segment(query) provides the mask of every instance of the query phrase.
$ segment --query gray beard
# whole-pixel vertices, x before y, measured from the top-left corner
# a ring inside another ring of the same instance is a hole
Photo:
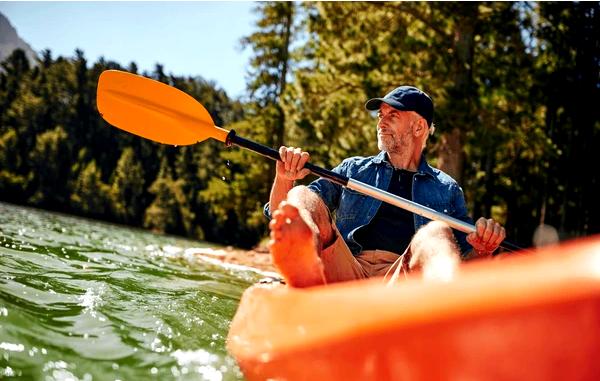
[[[397,157],[405,158],[408,154],[410,156],[413,150],[411,142],[406,142],[394,140],[385,142],[378,137],[378,148],[380,151],[384,151],[388,153],[388,155],[394,155]]]
[[[389,139],[385,143],[378,135],[378,147],[380,151],[384,151],[390,153],[399,154],[406,150],[405,149],[401,149],[401,144],[398,144],[398,142],[394,140]]]

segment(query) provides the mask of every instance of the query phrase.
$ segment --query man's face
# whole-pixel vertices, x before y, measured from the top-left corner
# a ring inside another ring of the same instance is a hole
[[[377,135],[378,141],[378,148],[389,153],[387,154],[413,152],[415,141],[412,131],[413,124],[417,122],[419,116],[415,113],[411,111],[401,111],[397,110],[385,103],[382,103],[378,113]]]

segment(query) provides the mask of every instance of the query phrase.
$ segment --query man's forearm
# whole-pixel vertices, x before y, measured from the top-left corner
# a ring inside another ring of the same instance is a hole
[[[285,200],[289,191],[293,188],[294,184],[294,180],[289,180],[276,177],[273,184],[270,195],[269,204],[271,211],[275,210],[281,202]]]

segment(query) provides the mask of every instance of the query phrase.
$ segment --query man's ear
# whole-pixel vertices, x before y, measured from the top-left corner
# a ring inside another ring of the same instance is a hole
[[[426,120],[423,118],[419,118],[415,124],[413,126],[413,132],[415,136],[421,136],[424,134],[428,134],[429,132],[429,128],[428,128]]]

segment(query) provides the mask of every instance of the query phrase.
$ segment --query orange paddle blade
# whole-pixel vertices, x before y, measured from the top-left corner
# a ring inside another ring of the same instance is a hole
[[[228,131],[216,126],[207,110],[191,96],[175,88],[151,79],[122,71],[109,70],[103,72],[99,79],[97,93],[97,106],[100,113],[107,122],[119,128],[142,137],[161,143],[175,145],[188,145],[203,141],[212,137],[225,143]]]

